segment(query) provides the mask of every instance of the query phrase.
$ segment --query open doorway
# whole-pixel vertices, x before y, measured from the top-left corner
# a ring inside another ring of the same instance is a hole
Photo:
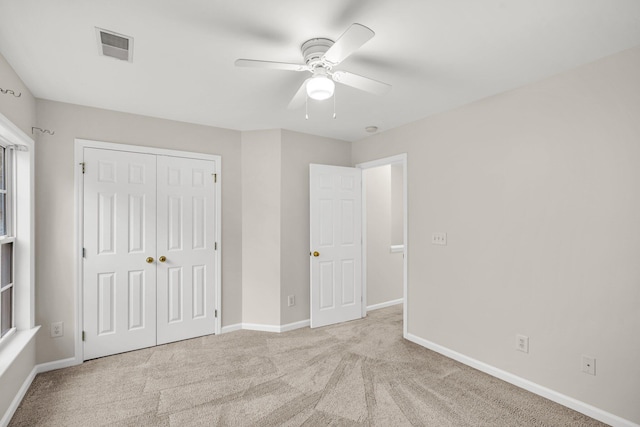
[[[408,247],[407,242],[407,154],[395,156],[355,165],[362,170],[363,246],[362,250],[363,288],[363,318],[368,311],[403,303],[403,331],[406,335],[407,303],[406,296]]]

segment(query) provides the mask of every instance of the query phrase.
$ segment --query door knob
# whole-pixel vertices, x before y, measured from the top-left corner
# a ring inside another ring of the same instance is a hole
[[[317,251],[314,251],[313,254],[314,257],[317,257],[321,254]]]
[[[152,257],[147,257],[146,260],[147,263],[152,263],[154,260],[154,258]]]
[[[158,260],[161,262],[165,262],[166,261],[166,257],[164,256],[160,256]]]

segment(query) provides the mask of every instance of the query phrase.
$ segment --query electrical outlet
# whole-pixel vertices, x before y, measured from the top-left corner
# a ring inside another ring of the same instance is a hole
[[[50,336],[53,337],[62,337],[64,333],[64,331],[63,322],[53,322],[55,323],[51,323],[51,327]]]
[[[529,353],[529,337],[524,335],[518,334],[516,336],[516,350],[521,351],[525,353]]]
[[[289,295],[288,298],[288,306],[290,307],[295,305],[295,295]]]
[[[432,244],[437,245],[447,245],[447,234],[445,233],[433,233],[432,236]]]
[[[581,364],[581,369],[583,373],[589,374],[595,376],[596,374],[596,360],[594,357],[586,355],[582,355]]]

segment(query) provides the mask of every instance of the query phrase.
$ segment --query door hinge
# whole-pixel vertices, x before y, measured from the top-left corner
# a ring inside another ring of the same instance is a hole
[[[85,341],[85,331],[82,331],[82,341]]]
[[[82,250],[82,257],[85,258],[86,258],[86,248],[83,247]]]
[[[217,183],[217,173],[213,173],[215,174],[212,174],[214,178],[214,183]]]
[[[218,317],[218,313],[217,309],[215,310],[214,311],[214,317],[217,318]]]
[[[218,248],[218,244],[216,241],[214,244],[214,250],[217,250]]]
[[[85,174],[85,162],[80,162],[82,163],[78,163],[82,166],[82,173]]]

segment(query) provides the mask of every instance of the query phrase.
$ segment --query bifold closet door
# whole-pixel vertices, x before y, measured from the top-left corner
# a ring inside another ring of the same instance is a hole
[[[152,155],[109,150],[84,148],[84,227],[83,302],[84,360],[156,345],[156,156]]]
[[[157,273],[157,340],[158,344],[215,333],[215,282],[216,278],[215,235],[216,226],[215,207],[215,181],[216,165],[214,161],[162,156],[157,156],[157,163],[157,252],[158,256]]]
[[[215,333],[216,276],[216,209],[215,161],[147,154],[104,149],[84,148],[83,233],[83,308],[84,360]]]

